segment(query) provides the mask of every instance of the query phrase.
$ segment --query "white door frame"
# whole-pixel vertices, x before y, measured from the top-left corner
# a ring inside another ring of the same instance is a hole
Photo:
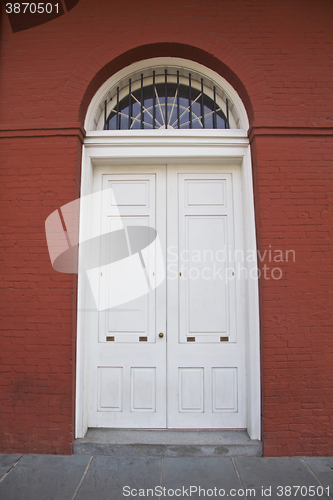
[[[244,237],[244,247],[247,254],[256,255],[257,249],[256,240],[251,158],[249,142],[245,130],[180,130],[161,129],[149,131],[145,130],[117,131],[96,131],[88,132],[83,147],[81,190],[81,197],[92,194],[94,166],[127,164],[133,166],[146,164],[202,164],[237,165],[241,167],[241,176],[243,207]],[[248,326],[246,332],[247,430],[251,439],[261,439],[260,382],[259,296],[256,276],[257,262],[246,258],[242,264],[250,278],[246,280],[246,315],[245,322]],[[78,439],[84,436],[88,428],[87,419],[88,410],[87,371],[89,353],[86,347],[86,337],[89,330],[96,328],[97,320],[97,311],[89,311],[89,290],[83,272],[78,280],[77,352],[76,367],[76,402],[75,435]],[[84,239],[89,223],[89,207],[85,204],[81,204],[80,219],[80,234]],[[85,259],[80,247],[79,254],[79,262]]]

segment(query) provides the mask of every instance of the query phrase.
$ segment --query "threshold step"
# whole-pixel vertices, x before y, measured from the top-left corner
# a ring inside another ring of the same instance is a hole
[[[230,456],[262,456],[262,442],[251,440],[245,430],[223,430],[207,429],[203,430],[171,429],[108,429],[100,428],[98,429],[89,429],[84,438],[73,440],[73,454],[90,455],[102,455],[136,457],[207,457]]]

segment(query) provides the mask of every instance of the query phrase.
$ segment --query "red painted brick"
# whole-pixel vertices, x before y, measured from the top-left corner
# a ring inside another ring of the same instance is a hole
[[[331,72],[333,45],[331,33],[333,5],[326,0],[296,0],[292,2],[225,0],[199,0],[189,5],[184,1],[163,3],[128,0],[110,5],[109,0],[80,0],[79,5],[65,16],[34,29],[12,34],[2,4],[1,31],[1,101],[0,112],[1,232],[0,389],[2,424],[0,430],[0,451],[25,453],[71,453],[74,419],[76,283],[72,276],[61,275],[50,268],[44,229],[45,218],[55,209],[79,196],[82,133],[68,132],[70,128],[82,128],[87,106],[100,85],[119,69],[140,59],[162,56],[177,56],[194,60],[217,71],[234,86],[245,104],[252,127],[251,140],[258,247],[261,253],[270,249],[296,250],[295,262],[273,263],[266,255],[261,266],[282,267],[282,280],[260,280],[263,439],[265,455],[333,455],[332,409],[333,405],[333,317],[332,210],[333,82]]]

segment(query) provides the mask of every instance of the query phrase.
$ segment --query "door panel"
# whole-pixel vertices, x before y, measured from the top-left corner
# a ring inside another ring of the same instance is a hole
[[[178,410],[180,412],[204,412],[204,372],[203,368],[179,367],[178,372],[179,393],[178,396],[179,401]]]
[[[155,185],[156,181],[155,174],[148,174],[143,179],[141,175],[103,174],[102,179],[103,193],[107,192],[102,201],[102,224],[110,231],[105,250],[109,255],[115,246],[119,247],[119,240],[118,231],[111,232],[114,225],[119,224],[118,212],[124,229],[121,245],[127,247],[128,255],[133,257],[131,263],[128,258],[115,262],[113,266],[104,273],[100,280],[100,295],[105,296],[107,304],[115,302],[119,293],[119,287],[128,284],[122,279],[124,273],[131,273],[136,276],[135,287],[142,287],[142,295],[136,299],[99,313],[99,342],[106,342],[107,337],[113,337],[114,343],[122,342],[139,343],[139,337],[147,337],[147,342],[155,342],[155,321],[156,309],[154,292],[149,293],[149,285],[147,281],[146,270],[140,262],[140,255],[132,249],[135,242],[135,237],[131,246],[129,229],[136,226],[155,227]],[[117,288],[112,284],[117,282]],[[110,187],[114,196],[110,196],[111,192]]]
[[[235,227],[234,200],[240,201],[240,181],[237,169],[230,169],[225,173],[218,167],[204,167],[168,166],[167,176],[168,188],[168,198],[173,197],[173,202],[168,203],[168,252],[170,259],[167,287],[168,291],[168,426],[188,428],[246,428],[245,409],[245,357],[244,334],[237,325],[236,316],[242,313],[242,302],[237,300],[237,294],[241,294],[241,284],[237,285],[233,259],[235,247]],[[241,243],[242,222],[237,219],[237,248]]]
[[[165,239],[166,225],[165,204],[156,204],[156,199],[165,200],[165,166],[129,169],[121,167],[100,173],[95,180],[95,191],[102,190],[101,207],[96,209],[94,224],[101,223],[101,234],[108,234],[106,244],[100,249],[102,262],[107,262],[107,256],[113,253],[116,246],[122,250],[118,255],[127,257],[115,261],[109,266],[104,266],[99,279],[99,291],[102,304],[116,304],[98,312],[98,332],[91,332],[91,343],[92,367],[90,381],[89,427],[154,427],[166,428],[166,340],[157,336],[159,332],[166,332],[166,280],[158,288],[152,289],[153,280],[157,279],[153,256],[145,247],[150,244],[149,233],[140,236],[135,230],[140,226],[155,228],[164,251],[166,246]],[[117,304],[117,294],[130,283],[131,273],[134,276],[131,287],[142,287],[144,295],[128,302]]]

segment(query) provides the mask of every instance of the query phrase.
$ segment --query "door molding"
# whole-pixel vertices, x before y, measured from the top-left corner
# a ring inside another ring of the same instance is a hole
[[[81,197],[92,194],[94,167],[127,164],[132,168],[136,165],[181,164],[201,164],[238,165],[241,170],[241,184],[243,204],[244,248],[255,255],[257,251],[256,241],[252,173],[250,145],[245,130],[161,130],[147,130],[110,132],[106,131],[88,132],[83,146],[81,184]],[[248,326],[246,332],[247,430],[251,439],[260,439],[261,434],[260,409],[260,356],[258,279],[252,278],[246,280],[246,315],[245,322]],[[77,351],[76,374],[76,404],[75,435],[78,439],[84,437],[88,427],[87,417],[89,404],[87,387],[89,351],[86,347],[86,339],[89,329],[96,323],[97,312],[92,312],[87,320],[85,313],[89,291],[83,275],[79,273],[78,284]],[[82,239],[87,233],[90,217],[88,205],[82,202],[80,212],[80,234]],[[243,264],[249,274],[256,275],[257,262],[244,260]],[[83,250],[79,248],[79,262],[84,260]]]

